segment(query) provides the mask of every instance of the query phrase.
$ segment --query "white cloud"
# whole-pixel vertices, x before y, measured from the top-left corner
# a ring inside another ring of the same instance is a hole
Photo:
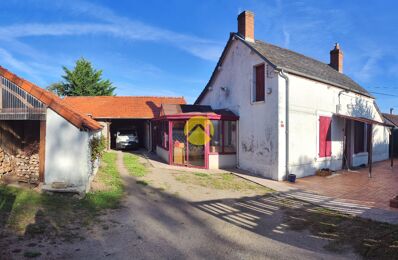
[[[22,62],[16,58],[9,52],[2,48],[0,48],[0,59],[7,67],[12,68],[19,71],[31,76],[35,81],[39,83],[43,83],[44,82],[43,78],[39,76],[40,73],[28,63]]]
[[[283,28],[284,42],[284,46],[285,48],[289,48],[290,42],[290,34],[286,28]]]
[[[365,55],[362,59],[364,61],[358,71],[354,73],[355,78],[363,82],[367,82],[370,80],[379,73],[379,68],[378,63],[382,57],[382,51],[373,49],[372,52],[365,52],[364,51]]]
[[[68,1],[58,1],[53,4],[64,11],[66,10],[78,16],[84,15],[94,18],[99,22],[83,23],[79,22],[63,23],[31,23],[2,26],[0,29],[0,35],[6,39],[16,39],[25,37],[44,36],[65,36],[80,35],[103,34],[128,40],[139,41],[149,41],[169,44],[202,59],[216,61],[221,53],[223,45],[216,41],[205,39],[195,36],[181,33],[146,24],[139,21],[135,21],[128,18],[116,15],[113,11],[107,8],[83,1],[72,2]]]

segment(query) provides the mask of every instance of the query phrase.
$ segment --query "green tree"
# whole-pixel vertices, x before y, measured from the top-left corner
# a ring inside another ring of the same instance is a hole
[[[60,96],[110,96],[114,95],[114,90],[116,89],[109,80],[102,80],[102,70],[98,70],[94,69],[91,63],[87,59],[81,58],[75,62],[76,64],[73,70],[70,70],[63,65],[63,69],[65,73],[62,77],[63,81],[56,83],[51,84],[47,89],[51,91]]]

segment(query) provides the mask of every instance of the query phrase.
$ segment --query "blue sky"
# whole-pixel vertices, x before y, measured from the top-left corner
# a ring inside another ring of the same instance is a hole
[[[230,33],[237,31],[236,16],[244,9],[255,11],[255,38],[293,50],[325,62],[329,62],[329,52],[335,42],[339,42],[344,52],[344,72],[370,91],[385,94],[374,94],[383,112],[394,106],[398,113],[398,30],[397,1],[389,1],[306,1],[268,0],[258,1],[240,0],[193,0],[99,1],[9,0],[2,4],[0,11],[0,64],[43,87],[60,80],[63,66],[71,67],[80,56],[91,60],[95,67],[103,69],[105,78],[110,79],[117,88],[117,95],[145,95],[184,96],[192,103],[206,84]]]

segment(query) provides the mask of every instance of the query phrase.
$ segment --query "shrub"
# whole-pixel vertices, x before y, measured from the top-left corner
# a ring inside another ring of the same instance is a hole
[[[91,161],[94,162],[98,159],[102,158],[106,148],[106,141],[105,137],[101,135],[100,137],[93,137],[90,141],[91,157]]]

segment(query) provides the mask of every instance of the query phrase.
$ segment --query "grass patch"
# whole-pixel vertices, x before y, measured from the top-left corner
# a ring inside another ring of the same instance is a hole
[[[198,173],[180,172],[175,175],[177,180],[184,183],[192,185],[196,185],[210,188],[220,190],[232,190],[243,191],[252,190],[267,193],[272,191],[272,190],[262,186],[238,177],[230,173],[217,173],[213,174],[203,173]]]
[[[96,181],[102,183],[105,187],[105,189],[98,191],[94,191],[87,194],[85,198],[82,202],[82,206],[87,207],[94,208],[94,210],[110,208],[117,208],[123,195],[123,190],[124,192],[122,181],[116,165],[116,160],[117,154],[113,153],[105,153],[102,160],[104,165],[100,169],[96,177]]]
[[[292,229],[298,231],[308,230],[316,237],[329,242],[325,247],[327,250],[339,253],[344,252],[352,248],[357,253],[364,258],[391,259],[398,259],[398,225],[394,225],[390,224],[373,221],[347,215],[320,207],[308,206],[300,209],[287,209],[285,217],[286,223]]]
[[[43,194],[30,190],[4,186],[0,186],[0,232],[4,229],[8,229],[19,234],[34,236],[36,235],[57,236],[61,235],[65,239],[71,239],[77,235],[76,231],[73,227],[91,224],[101,209],[117,207],[123,194],[123,186],[118,172],[116,166],[116,154],[112,153],[106,153],[103,158],[104,164],[100,168],[95,180],[101,183],[104,189],[100,191],[96,191],[88,193],[85,198],[80,200],[74,197],[70,194]]]
[[[142,164],[139,161],[139,157],[133,154],[127,153],[125,153],[123,157],[124,164],[130,174],[136,177],[143,177],[146,175],[147,171],[146,167]]]

